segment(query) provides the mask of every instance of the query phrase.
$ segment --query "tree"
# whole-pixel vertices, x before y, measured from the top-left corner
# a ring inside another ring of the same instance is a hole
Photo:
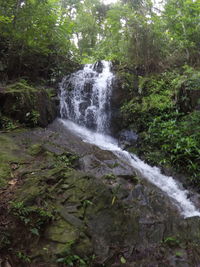
[[[171,46],[175,48],[175,53],[177,57],[181,56],[183,59],[181,63],[189,63],[195,65],[199,65],[200,63],[199,55],[200,55],[199,49],[200,39],[200,25],[199,21],[200,13],[200,4],[199,0],[168,0],[166,4],[164,13],[163,18],[166,24],[166,28],[170,37],[171,42]]]

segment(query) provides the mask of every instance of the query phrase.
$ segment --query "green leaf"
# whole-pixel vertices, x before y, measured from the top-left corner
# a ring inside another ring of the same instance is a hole
[[[30,228],[31,233],[35,235],[39,236],[39,232],[37,228],[32,228],[31,230]]]
[[[120,259],[121,263],[124,264],[126,263],[126,259],[122,256]]]

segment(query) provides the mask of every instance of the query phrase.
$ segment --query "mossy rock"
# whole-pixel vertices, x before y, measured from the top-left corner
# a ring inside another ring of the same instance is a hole
[[[51,241],[64,244],[69,246],[70,247],[73,243],[77,242],[76,241],[79,237],[79,233],[78,229],[73,226],[62,219],[59,219],[55,221],[46,229],[45,234],[45,238]],[[58,252],[61,253],[62,251]],[[66,249],[66,246],[65,247]]]
[[[57,114],[56,106],[54,102],[51,100],[51,96],[46,89],[40,88],[36,88],[20,82],[10,85],[0,92],[0,102],[1,110],[2,114],[27,125],[28,126],[36,126],[38,125],[44,127],[54,120]]]
[[[33,144],[29,149],[29,151],[30,155],[34,156],[38,156],[37,155],[42,153],[44,150],[44,149],[41,144]]]

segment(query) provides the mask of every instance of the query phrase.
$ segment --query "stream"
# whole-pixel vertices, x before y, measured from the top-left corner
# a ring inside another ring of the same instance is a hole
[[[64,77],[60,85],[60,111],[61,117],[60,122],[69,130],[74,134],[80,137],[84,142],[96,145],[103,150],[107,150],[112,152],[120,159],[125,161],[143,178],[147,180],[162,190],[171,200],[172,204],[176,206],[179,210],[181,215],[185,218],[197,216],[200,216],[200,212],[188,197],[189,193],[180,183],[173,178],[162,174],[159,168],[150,166],[141,160],[135,155],[128,152],[120,148],[117,140],[110,136],[110,129],[111,107],[110,103],[112,96],[112,80],[114,79],[114,75],[111,71],[111,63],[106,61],[102,61],[94,64],[86,64],[83,69],[76,72],[69,76]]]

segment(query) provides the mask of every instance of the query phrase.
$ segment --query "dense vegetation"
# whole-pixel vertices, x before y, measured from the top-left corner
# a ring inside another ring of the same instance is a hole
[[[125,121],[125,127],[131,127],[140,133],[142,145],[140,151],[150,162],[173,166],[189,174],[193,183],[199,184],[199,168],[200,150],[199,123],[200,119],[199,110],[199,86],[200,78],[198,70],[200,66],[199,46],[200,42],[200,4],[198,0],[165,0],[161,6],[155,6],[151,0],[124,0],[108,5],[99,0],[86,0],[82,1],[74,0],[0,0],[0,75],[2,84],[21,78],[31,83],[38,81],[45,84],[54,84],[61,78],[63,74],[72,71],[79,63],[92,62],[101,59],[111,60],[117,64],[122,72],[118,74],[124,79],[124,87],[128,86],[129,96],[121,108]],[[135,75],[139,81],[139,86],[133,86],[133,82]]]
[[[86,0],[82,1],[72,0],[11,0],[7,1],[1,0],[0,21],[0,53],[1,58],[0,65],[1,74],[9,78],[20,76],[31,76],[35,78],[40,75],[45,79],[54,77],[62,67],[62,63],[72,61],[85,62],[89,60],[106,59],[115,60],[123,64],[127,64],[134,68],[136,67],[144,73],[164,70],[169,67],[180,66],[186,63],[196,66],[200,64],[199,60],[200,24],[199,26],[200,5],[198,1],[186,0],[167,0],[162,11],[157,9],[150,0],[138,1],[123,0],[111,5],[105,5],[99,0]]]
[[[160,74],[140,77],[139,86],[134,93],[135,95],[132,99],[124,104],[121,109],[125,122],[125,126],[130,127],[135,131],[140,133],[140,143],[137,148],[131,148],[132,151],[138,153],[152,164],[163,166],[169,168],[173,167],[176,171],[188,175],[190,183],[195,184],[199,190],[200,182],[199,170],[200,150],[200,121],[199,100],[200,94],[198,89],[200,76],[199,72],[185,65],[180,75],[180,69],[171,71],[167,71]]]
[[[111,153],[89,145],[65,133],[56,122],[46,129],[36,128],[48,126],[56,117],[58,113],[57,87],[63,76],[72,72],[83,64],[105,59],[112,61],[116,77],[114,85],[120,93],[120,103],[117,102],[116,137],[123,128],[136,132],[139,137],[134,146],[127,148],[152,165],[160,166],[164,172],[175,174],[179,173],[185,187],[191,185],[200,192],[200,0],[163,0],[161,5],[155,5],[154,0],[119,0],[115,3],[109,4],[102,0],[0,0],[0,266],[130,266],[179,266],[200,266],[200,249],[199,242],[200,230],[198,216],[183,221],[176,209],[160,190],[131,172],[125,162],[117,161],[115,156]],[[191,191],[191,200],[196,195]],[[102,173],[101,179],[95,174]],[[118,175],[113,175],[115,168]]]

